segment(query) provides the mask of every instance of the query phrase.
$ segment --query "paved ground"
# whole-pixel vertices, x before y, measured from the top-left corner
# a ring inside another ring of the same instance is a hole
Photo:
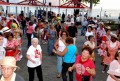
[[[45,45],[41,44],[41,45],[43,52],[43,64],[42,62],[43,75],[44,81],[63,81],[61,80],[63,79],[59,78],[60,79],[56,78],[57,73],[56,66],[57,61],[56,63],[56,56],[48,56],[47,51],[47,45]],[[23,52],[22,50],[23,54],[23,57],[21,61],[17,62],[17,65],[21,68],[17,70],[17,73],[21,75],[25,80],[26,81],[28,81],[28,73],[26,63],[27,65],[27,60],[25,56],[26,55],[27,47],[27,39],[25,35],[23,37],[23,44],[22,48],[23,46]],[[95,51],[96,63],[95,62],[97,74],[93,79],[93,81],[106,81],[107,74],[105,73],[104,75],[102,72],[102,68],[103,68],[100,64],[100,58]],[[76,44],[78,48],[79,53],[81,53],[81,48],[83,47],[81,47],[83,43],[84,38],[82,35],[81,37],[79,32],[79,35],[76,42]],[[36,73],[35,76],[35,80],[33,81],[38,81],[37,76],[36,78]],[[78,30],[80,31],[80,29]]]

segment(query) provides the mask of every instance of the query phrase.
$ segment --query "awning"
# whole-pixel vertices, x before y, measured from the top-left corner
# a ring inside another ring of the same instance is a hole
[[[0,0],[0,4],[1,6],[4,5],[10,5],[10,4],[2,0]]]

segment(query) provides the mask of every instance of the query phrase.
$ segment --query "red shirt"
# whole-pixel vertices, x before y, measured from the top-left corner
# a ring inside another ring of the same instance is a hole
[[[7,26],[10,30],[11,28],[12,20],[11,22],[11,19],[7,24]]]
[[[83,62],[81,60],[81,56],[79,54],[76,58],[76,66],[79,62],[81,65],[81,66],[85,67],[80,70],[84,69],[85,70],[83,74],[81,75],[82,74],[78,74],[76,71],[76,80],[78,81],[82,81],[82,75],[87,76],[89,76],[91,75],[87,72],[86,67],[90,67],[88,68],[93,69],[95,68],[95,65],[93,61],[89,59],[87,61]]]

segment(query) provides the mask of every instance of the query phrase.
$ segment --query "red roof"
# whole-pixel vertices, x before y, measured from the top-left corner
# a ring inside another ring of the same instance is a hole
[[[37,0],[26,0],[16,3],[12,3],[10,4],[21,5],[34,6],[43,6],[44,4]]]
[[[0,5],[8,5],[10,4],[2,0],[0,0]]]
[[[69,1],[68,1],[65,3],[59,6],[59,8],[72,8],[76,9],[85,8],[89,8],[89,7],[77,0],[71,0]]]

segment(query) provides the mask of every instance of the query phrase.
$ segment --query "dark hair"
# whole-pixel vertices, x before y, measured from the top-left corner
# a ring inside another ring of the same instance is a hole
[[[13,19],[13,23],[17,24],[18,27],[19,27],[18,23],[16,22],[17,21]]]
[[[11,35],[13,39],[14,36],[13,33],[9,33],[6,37],[8,39]]]
[[[120,52],[117,51],[115,54],[115,58],[114,56],[115,60],[119,60],[116,58],[118,57]]]
[[[0,31],[0,36],[4,36],[3,35]]]
[[[73,38],[69,37],[67,37],[65,41],[67,44],[73,44]]]
[[[38,27],[39,29],[38,24],[35,28],[35,32],[37,29]]]
[[[29,22],[29,25],[32,26],[33,24],[33,22]]]
[[[30,18],[26,17],[26,20],[27,22],[30,21]]]
[[[84,46],[86,47],[82,48],[82,52],[85,50],[87,50],[91,56],[93,52],[92,48],[88,47],[90,46]]]
[[[92,26],[88,26],[89,29],[90,27],[92,31],[93,30]]]
[[[64,30],[63,30],[60,35],[61,37],[63,33],[66,33],[67,38],[68,36],[68,32]]]
[[[91,38],[95,36],[91,35],[89,36],[88,37],[89,42]]]
[[[112,29],[105,29],[106,32]]]

